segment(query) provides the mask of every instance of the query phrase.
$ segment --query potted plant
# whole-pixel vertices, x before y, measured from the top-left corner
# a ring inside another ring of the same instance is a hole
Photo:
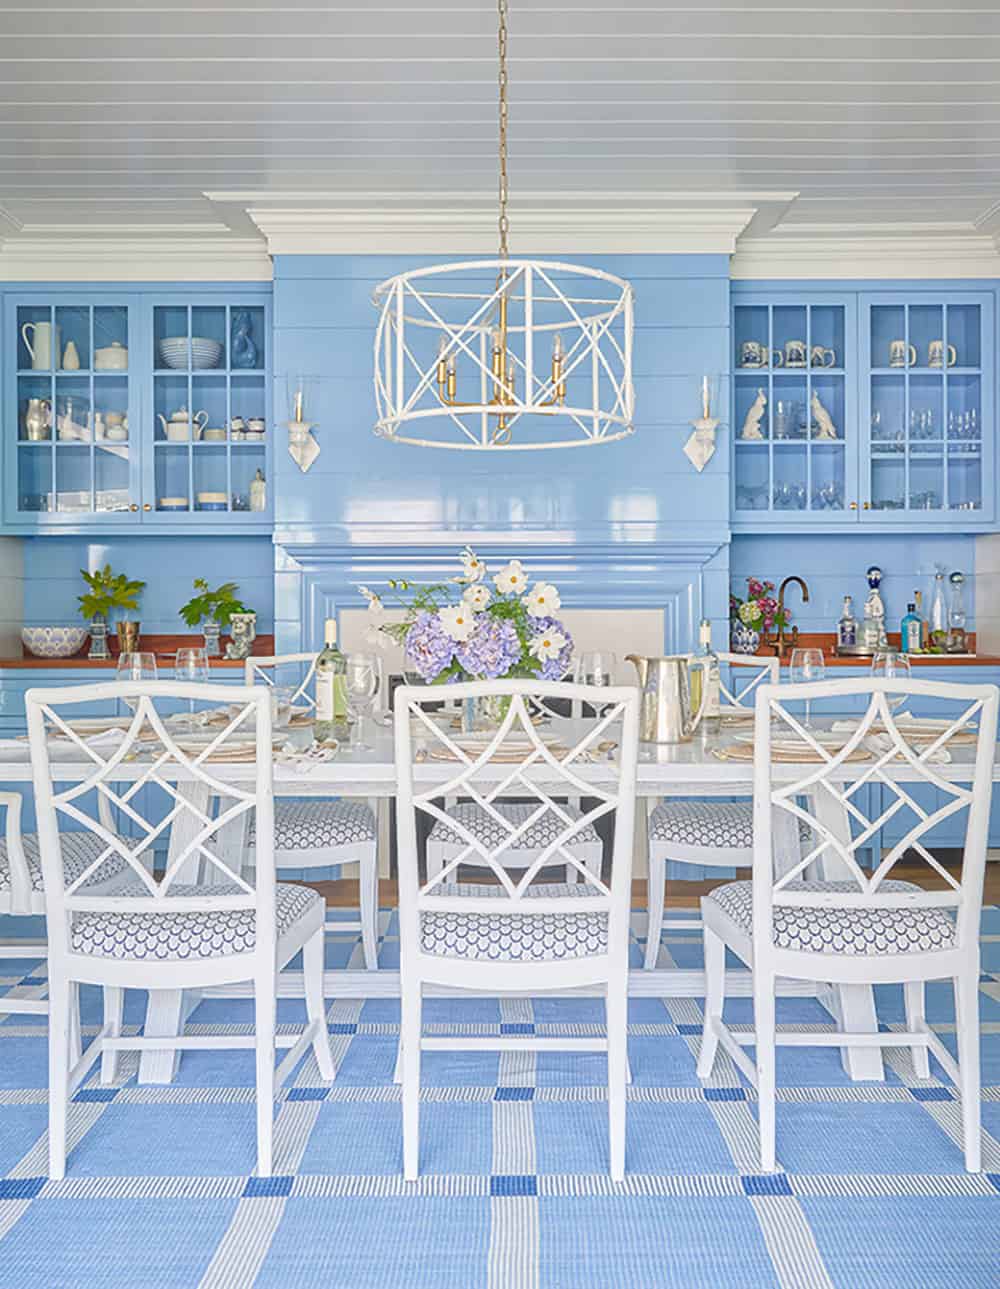
[[[129,579],[125,574],[113,572],[110,563],[92,573],[81,569],[81,574],[88,588],[84,594],[78,597],[81,615],[91,623],[91,648],[89,654],[91,658],[108,658],[107,633],[109,622],[114,618],[119,638],[119,647],[122,652],[131,652],[138,648],[140,622],[126,615],[138,611],[139,598],[146,586],[146,581]]]
[[[790,614],[786,608],[779,609],[774,593],[775,587],[773,582],[747,577],[747,594],[743,599],[730,593],[730,616],[731,624],[730,643],[733,653],[755,654],[761,642],[761,633],[787,625]]]
[[[193,583],[195,594],[178,612],[189,627],[195,628],[202,624],[206,653],[210,656],[220,656],[219,638],[222,629],[229,627],[233,615],[248,615],[252,613],[236,596],[238,585],[234,582],[226,582],[213,590],[204,579],[196,578]]]

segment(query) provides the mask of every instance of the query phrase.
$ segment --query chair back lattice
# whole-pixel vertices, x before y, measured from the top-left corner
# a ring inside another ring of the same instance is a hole
[[[269,687],[279,683],[276,673],[277,669],[286,667],[297,666],[303,678],[293,690],[292,704],[305,704],[311,709],[315,707],[315,699],[311,687],[319,654],[313,651],[282,655],[250,657],[245,660],[244,675],[244,683],[248,688],[262,682]]]
[[[995,686],[867,678],[789,685],[763,684],[757,688],[754,730],[754,934],[770,941],[773,907],[940,908],[955,910],[959,943],[978,936],[997,736],[998,690]],[[775,865],[775,822],[784,815],[808,825],[813,834],[791,866]],[[961,873],[957,876],[932,854],[928,833],[945,822],[964,824]],[[799,712],[803,700],[849,709],[862,699],[863,713],[836,722],[837,728],[821,731],[803,726]],[[902,857],[922,862],[935,889],[906,892],[885,888]],[[818,861],[855,889],[839,893],[801,889],[808,869]],[[905,714],[912,705],[926,711],[929,702],[942,715],[921,719]],[[876,852],[870,872],[859,864],[859,851]]]
[[[166,916],[187,911],[257,910],[257,948],[274,940],[274,896],[271,702],[267,689],[156,681],[28,690],[26,704],[50,944],[66,944],[73,913],[115,910]],[[120,740],[98,742],[74,728],[73,713],[86,704],[122,700],[134,713]],[[216,734],[191,736],[157,709],[179,701],[228,707],[229,720]],[[238,868],[238,858],[228,857],[221,831],[251,811],[256,811],[256,867],[251,881]],[[68,827],[95,835],[104,846],[85,867],[75,866],[67,879],[62,856]],[[231,758],[247,761],[245,777],[220,779],[214,767]],[[166,845],[175,836],[165,871],[157,877],[148,858],[155,847]],[[168,805],[161,817],[147,818],[157,793],[143,791],[152,787],[167,795]],[[130,822],[132,836],[123,836],[109,824],[113,810]],[[66,784],[67,760],[85,771]],[[117,876],[113,883],[101,881],[109,861]],[[200,878],[192,887],[192,865]]]
[[[428,711],[441,697],[435,687],[397,687],[394,702],[401,916],[408,910],[453,908],[497,914],[526,912],[525,897],[545,867],[568,864],[589,888],[588,910],[610,912],[612,921],[627,918],[630,889],[637,753],[638,690],[515,680],[449,685],[450,699],[501,698],[508,709],[493,734],[465,737]],[[417,868],[416,815],[447,826],[460,843],[455,854],[437,875],[421,887]],[[573,850],[581,831],[607,815],[614,817],[615,831],[610,882],[590,871]],[[447,894],[465,861],[488,871],[502,890],[487,900]],[[532,716],[541,704],[554,699],[569,699],[601,713],[593,717],[538,726]],[[525,845],[525,836],[544,823],[548,839],[527,869],[513,870],[502,862],[507,851]],[[445,798],[472,802],[490,819],[489,841],[443,807]],[[532,896],[526,908],[533,912],[580,911],[579,898]],[[511,798],[528,806],[514,822],[497,808]],[[585,799],[581,815],[575,818],[560,800]]]
[[[723,707],[746,709],[752,708],[756,688],[763,683],[777,684],[780,676],[779,659],[725,652],[719,652],[718,656],[721,665],[720,692]]]

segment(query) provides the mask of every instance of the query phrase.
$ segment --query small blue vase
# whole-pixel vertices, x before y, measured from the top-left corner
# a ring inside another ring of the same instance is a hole
[[[760,644],[760,632],[742,622],[737,620],[731,624],[730,644],[732,652],[749,655],[756,654]]]
[[[233,311],[230,354],[231,367],[241,369],[250,369],[257,367],[257,347],[251,336],[252,324],[251,313],[247,310],[240,309]]]

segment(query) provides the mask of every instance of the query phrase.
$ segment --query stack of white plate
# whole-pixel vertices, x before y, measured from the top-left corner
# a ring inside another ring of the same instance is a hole
[[[217,367],[222,356],[224,346],[219,342],[205,337],[193,337],[189,340],[186,336],[164,338],[159,343],[160,356],[163,366],[174,369],[182,369],[188,366],[189,345],[192,369],[204,369]]]

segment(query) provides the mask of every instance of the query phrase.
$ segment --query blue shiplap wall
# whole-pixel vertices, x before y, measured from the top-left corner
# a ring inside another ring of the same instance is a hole
[[[24,539],[24,622],[30,626],[77,622],[78,616],[77,596],[85,589],[79,569],[93,569],[110,562],[115,570],[148,582],[140,605],[143,630],[156,634],[188,631],[178,614],[179,607],[191,597],[193,578],[202,576],[214,586],[229,579],[238,582],[243,601],[258,613],[258,629],[263,633],[273,631],[274,611],[273,547],[269,538],[244,536],[197,537],[181,535],[95,538],[46,536]]]
[[[941,534],[829,535],[793,535],[779,533],[771,535],[736,535],[730,547],[731,577],[735,591],[744,590],[746,576],[764,577],[778,584],[784,576],[794,573],[804,577],[810,591],[810,603],[800,607],[798,587],[789,587],[788,600],[794,612],[793,621],[804,631],[831,631],[840,615],[844,594],[852,594],[858,617],[868,590],[864,571],[876,563],[884,572],[883,595],[886,604],[888,629],[896,630],[915,589],[923,590],[925,611],[929,609],[931,585],[938,566],[968,574],[967,606],[970,626],[974,626],[974,596],[975,540],[974,536]]]

